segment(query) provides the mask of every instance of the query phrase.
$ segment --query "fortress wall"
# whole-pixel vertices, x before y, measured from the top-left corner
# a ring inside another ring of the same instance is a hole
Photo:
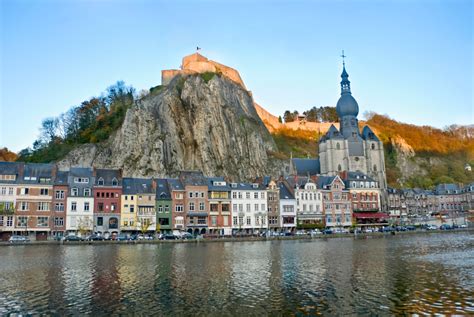
[[[177,70],[171,69],[173,70],[162,70],[161,73],[161,85],[168,85],[175,76],[181,72],[181,70]]]

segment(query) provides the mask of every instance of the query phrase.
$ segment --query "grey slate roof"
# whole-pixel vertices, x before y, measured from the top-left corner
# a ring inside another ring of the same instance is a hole
[[[319,159],[310,159],[294,158],[293,157],[292,162],[293,165],[296,170],[296,174],[299,176],[308,176],[308,174],[311,176],[320,174],[320,163]]]
[[[208,190],[211,191],[231,191],[230,184],[226,182],[226,184],[225,186],[219,185],[214,185],[214,182],[225,182],[224,178],[222,177],[208,177],[207,180]]]
[[[90,178],[93,177],[93,172],[92,168],[84,167],[71,167],[69,171],[69,176],[76,177],[86,177]]]
[[[168,182],[169,189],[170,191],[175,190],[184,190],[184,186],[183,185],[179,179],[169,179],[167,180]]]
[[[14,183],[18,181],[20,177],[21,168],[23,163],[15,162],[0,162],[0,175],[16,175],[16,181],[12,181],[2,180],[2,183]]]
[[[99,179],[103,179],[105,184],[101,186],[112,186],[114,177],[117,180],[118,184],[117,186],[121,186],[122,182],[121,171],[116,169],[96,169],[96,174],[95,185],[97,186],[99,183]]]
[[[380,141],[378,137],[375,134],[370,128],[370,127],[366,125],[363,129],[362,131],[362,135],[365,140],[367,140]]]
[[[294,195],[293,194],[289,189],[283,182],[279,182],[278,187],[279,185],[280,192],[279,190],[280,196],[280,200],[285,199],[295,199]]]
[[[458,185],[454,184],[440,184],[436,186],[435,190],[436,194],[440,195],[451,194],[459,193],[460,191]]]
[[[309,178],[306,176],[297,176],[295,177],[288,177],[287,176],[286,181],[291,188],[302,188],[304,187],[306,183],[311,182],[313,183],[313,181]]]
[[[347,172],[346,176],[343,180],[347,189],[352,187],[351,184],[352,181],[361,181],[376,182],[376,180],[375,180],[369,176],[361,172]]]
[[[341,132],[332,124],[325,135],[324,134],[323,138],[320,140],[323,141],[330,139],[339,139],[343,140],[344,138]]]
[[[123,178],[122,183],[123,181],[123,194],[129,195],[144,194],[151,194],[155,193],[155,191],[152,186],[152,179],[138,178]]]
[[[43,179],[49,179],[49,181],[41,183],[49,184],[53,184],[53,170],[55,169],[55,165],[51,164],[33,163],[28,163],[24,165],[23,175],[18,181],[18,183],[29,184],[34,184],[39,183]]]
[[[54,182],[55,185],[68,185],[68,174],[70,174],[66,171],[58,171],[56,174],[56,176]]]
[[[325,187],[331,184],[335,178],[337,176],[319,176],[317,180],[317,188],[325,189]]]
[[[157,182],[156,193],[156,200],[170,200],[171,198],[171,194],[168,185],[168,180],[166,179],[157,179],[156,182]]]
[[[256,189],[253,185],[254,183],[234,183],[230,183],[231,187],[231,190],[264,190],[267,188],[262,184],[261,184],[255,183],[256,184],[257,184]],[[233,187],[232,184],[235,184],[236,186],[237,187]]]

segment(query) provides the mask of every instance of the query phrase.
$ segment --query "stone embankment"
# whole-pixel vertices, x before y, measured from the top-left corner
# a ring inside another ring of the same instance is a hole
[[[470,227],[465,229],[445,230],[421,230],[401,232],[391,233],[387,232],[383,233],[378,232],[372,233],[346,234],[322,234],[310,236],[309,235],[297,236],[267,237],[238,237],[216,238],[187,239],[183,240],[149,240],[127,241],[91,241],[69,242],[55,241],[51,240],[45,241],[34,241],[27,243],[18,243],[12,244],[8,242],[0,242],[0,246],[23,246],[46,245],[116,245],[128,245],[174,243],[200,243],[223,242],[246,242],[269,241],[296,240],[304,240],[308,241],[321,239],[324,240],[335,238],[349,238],[358,239],[381,238],[388,238],[421,234],[428,234],[461,233],[474,233],[474,227]]]

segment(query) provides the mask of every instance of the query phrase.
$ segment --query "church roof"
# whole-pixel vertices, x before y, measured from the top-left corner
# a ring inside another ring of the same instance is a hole
[[[301,176],[308,176],[316,175],[320,173],[320,163],[319,159],[312,159],[293,158],[292,163],[296,171],[296,175]]]
[[[368,125],[364,126],[362,133],[362,137],[366,140],[380,141],[379,139],[371,129]]]

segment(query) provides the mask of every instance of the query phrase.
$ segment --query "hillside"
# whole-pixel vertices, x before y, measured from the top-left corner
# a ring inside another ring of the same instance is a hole
[[[85,144],[75,148],[57,163],[62,167],[74,165],[119,168],[123,168],[125,176],[175,176],[181,170],[201,170],[207,175],[220,175],[235,179],[249,179],[266,174],[278,174],[282,166],[267,154],[276,152],[277,148],[271,136],[256,113],[251,95],[238,84],[219,74],[207,74],[179,75],[172,80],[169,85],[155,89],[148,95],[136,101],[135,105],[128,110],[121,127],[104,142]]]

